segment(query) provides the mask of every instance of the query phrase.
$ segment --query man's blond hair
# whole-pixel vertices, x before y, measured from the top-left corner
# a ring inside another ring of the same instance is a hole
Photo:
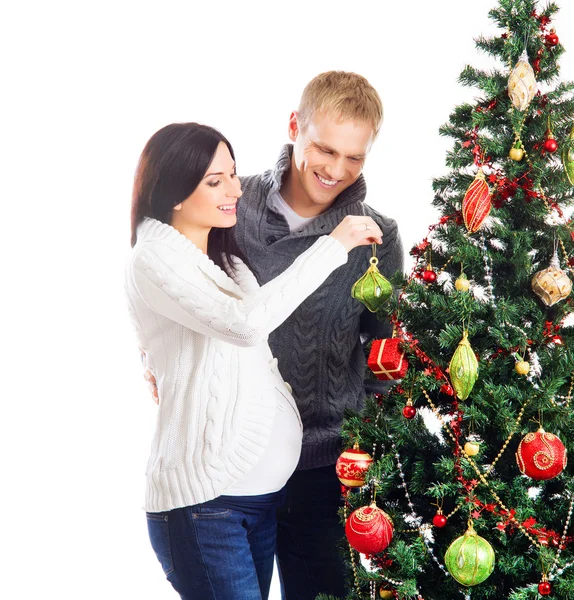
[[[353,72],[337,71],[328,71],[318,75],[309,82],[303,92],[298,111],[298,126],[304,132],[316,112],[321,112],[332,115],[339,120],[344,121],[348,120],[367,123],[372,125],[375,136],[378,132],[383,118],[383,109],[380,97],[377,92],[364,77]]]

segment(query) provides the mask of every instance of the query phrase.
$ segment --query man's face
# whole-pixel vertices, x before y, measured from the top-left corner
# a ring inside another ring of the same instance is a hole
[[[293,162],[296,172],[293,173],[293,192],[297,194],[297,202],[309,207],[309,211],[318,214],[329,207],[338,195],[359,177],[375,136],[372,126],[364,122],[342,121],[329,114],[317,113],[312,117],[304,131],[300,131],[297,119],[297,113],[292,113],[289,125],[290,138],[294,143]]]

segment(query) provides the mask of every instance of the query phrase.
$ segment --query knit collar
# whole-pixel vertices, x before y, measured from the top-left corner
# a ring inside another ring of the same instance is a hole
[[[293,151],[293,144],[285,144],[281,151],[277,162],[274,168],[265,172],[262,176],[262,184],[267,187],[267,198],[271,192],[279,191],[281,184],[283,178],[291,166],[291,162]],[[357,202],[364,202],[366,195],[366,183],[363,175],[361,174],[358,179],[341,193],[336,199],[333,204],[324,214],[334,210],[340,209]]]
[[[177,251],[186,254],[195,265],[207,276],[215,282],[217,286],[239,297],[244,297],[240,287],[217,265],[200,249],[190,240],[170,225],[153,218],[146,217],[137,228],[137,245],[143,244],[147,242],[158,242],[164,244]]]

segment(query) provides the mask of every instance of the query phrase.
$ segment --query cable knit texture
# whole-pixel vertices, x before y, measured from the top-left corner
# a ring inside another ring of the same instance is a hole
[[[160,403],[157,423],[147,470],[146,511],[157,512],[204,502],[220,495],[253,468],[270,443],[269,435],[275,414],[275,389],[292,399],[276,367],[267,342],[268,335],[334,270],[346,262],[348,253],[335,238],[323,236],[278,277],[261,287],[247,267],[238,259],[233,260],[237,271],[232,279],[189,240],[172,227],[153,219],[145,219],[137,230],[137,241],[126,269],[126,288],[130,312],[140,346],[157,381]]]
[[[328,276],[323,284],[280,326],[268,338],[274,356],[278,357],[280,372],[291,385],[304,425],[303,447],[298,469],[308,469],[335,464],[340,452],[340,431],[345,409],[361,410],[366,393],[383,392],[388,388],[388,383],[365,378],[366,360],[363,344],[378,338],[391,337],[391,326],[381,321],[350,295],[351,287],[368,269],[371,247],[360,247],[351,251],[346,265]],[[403,269],[403,251],[396,222],[381,215],[365,204],[366,187],[363,175],[342,193],[331,207],[298,232],[290,232],[286,219],[273,205],[269,198],[274,191],[279,191],[282,178],[291,166],[292,145],[285,145],[275,168],[259,175],[242,178],[243,195],[238,206],[237,240],[260,284],[265,284],[283,272],[321,236],[330,233],[346,215],[367,215],[373,218],[384,232],[384,242],[378,249],[379,269],[387,277]],[[317,272],[317,278],[326,274]]]

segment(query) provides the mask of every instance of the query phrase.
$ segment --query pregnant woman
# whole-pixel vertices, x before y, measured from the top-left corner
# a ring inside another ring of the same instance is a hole
[[[284,485],[298,463],[302,436],[301,422],[288,383],[284,382],[266,341],[268,334],[290,315],[336,269],[347,261],[347,253],[356,246],[382,242],[380,228],[367,216],[346,216],[330,235],[323,236],[276,278],[260,288],[234,243],[233,230],[241,188],[230,143],[215,129],[192,122],[165,126],[151,137],[142,153],[135,177],[132,210],[132,251],[126,270],[126,287],[130,313],[149,376],[156,387],[159,412],[147,469],[146,512],[150,541],[170,583],[184,600],[266,600],[272,576],[276,532],[275,513]]]

